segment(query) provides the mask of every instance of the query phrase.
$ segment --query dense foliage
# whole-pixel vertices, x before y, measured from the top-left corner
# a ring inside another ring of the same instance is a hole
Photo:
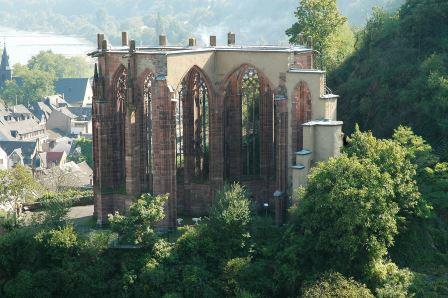
[[[330,159],[327,163],[318,165],[309,177],[309,183],[302,197],[298,203],[297,212],[293,215],[296,219],[299,237],[294,236],[294,241],[298,241],[298,252],[302,255],[299,267],[311,273],[335,270],[349,276],[362,277],[371,265],[385,256],[397,233],[397,224],[396,215],[399,210],[399,206],[393,199],[393,182],[389,174],[383,172],[370,161],[344,155],[338,158]]]
[[[342,99],[339,104],[339,117],[345,121],[345,132],[353,131],[355,122],[363,129],[371,129],[375,135],[382,137],[390,136],[394,128],[402,124],[411,126],[416,133],[426,138],[444,160],[448,158],[448,106],[447,102],[448,94],[448,22],[446,21],[448,12],[448,2],[436,0],[408,0],[401,8],[398,14],[392,14],[378,9],[357,37],[357,50],[344,64],[331,74],[329,84]]]
[[[374,297],[366,286],[357,282],[352,279],[348,279],[339,273],[327,273],[315,282],[310,284],[304,288],[302,297],[307,298],[313,298],[318,297],[322,298],[341,297],[353,298],[357,297],[361,297],[365,298]]]
[[[407,127],[398,127],[390,140],[375,139],[370,132],[356,131],[349,139],[348,145],[341,156],[317,165],[310,175],[308,186],[300,190],[290,214],[290,222],[282,227],[274,226],[270,217],[257,215],[252,208],[248,192],[238,184],[226,186],[216,194],[210,215],[197,225],[186,226],[170,232],[158,229],[157,225],[163,218],[163,211],[167,196],[144,195],[133,202],[129,213],[110,215],[110,226],[116,234],[106,230],[78,229],[63,219],[68,209],[56,199],[46,206],[44,221],[33,225],[14,229],[0,237],[0,297],[25,297],[28,292],[37,292],[47,296],[88,297],[107,294],[111,297],[370,297],[428,297],[447,296],[448,292],[446,277],[448,270],[448,207],[446,194],[448,189],[448,165],[440,162],[429,145]]]

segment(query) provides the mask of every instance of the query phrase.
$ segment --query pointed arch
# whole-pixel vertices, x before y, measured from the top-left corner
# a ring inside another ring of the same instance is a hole
[[[176,130],[177,134],[176,141],[176,160],[179,175],[184,177],[185,182],[190,182],[194,180],[203,182],[209,180],[210,166],[210,102],[212,95],[211,85],[206,75],[201,68],[195,65],[187,72],[182,81],[179,89],[179,100],[176,109]]]
[[[155,76],[154,72],[149,69],[145,69],[140,76],[138,81],[139,91],[139,99],[137,104],[138,106],[137,110],[141,125],[139,138],[141,146],[140,155],[140,178],[142,191],[148,192],[152,192],[153,184],[152,167],[153,163],[152,136],[152,99],[153,89],[152,91]]]
[[[311,121],[312,117],[312,106],[311,93],[307,83],[301,80],[296,86],[293,92],[292,103],[292,152],[296,152],[303,149],[303,128],[302,124]]]
[[[116,71],[113,77],[112,83],[113,85],[113,94],[116,111],[123,109],[124,103],[126,101],[128,85],[128,72],[126,68],[122,65],[120,65]]]
[[[113,98],[112,108],[114,113],[113,112],[112,139],[112,161],[114,164],[114,168],[112,169],[113,185],[115,189],[119,189],[123,187],[125,182],[125,112],[128,93],[128,70],[122,65],[120,65],[114,74],[112,82]]]
[[[243,64],[228,75],[227,74],[226,79],[221,87],[224,93],[225,111],[225,158],[227,161],[225,171],[225,176],[227,179],[234,180],[242,176],[256,176],[267,177],[274,174],[273,108],[273,90],[272,85],[264,74],[255,66],[248,64]]]

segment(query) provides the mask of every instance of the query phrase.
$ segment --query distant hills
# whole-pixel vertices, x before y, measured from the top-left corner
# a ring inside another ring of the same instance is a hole
[[[61,34],[76,35],[94,40],[96,32],[105,32],[110,40],[118,44],[121,31],[129,31],[133,38],[146,44],[155,43],[157,34],[166,33],[171,43],[181,43],[186,41],[189,36],[194,35],[198,38],[199,42],[207,40],[207,36],[212,33],[218,35],[218,40],[224,41],[225,32],[232,31],[237,33],[238,41],[242,43],[288,43],[284,31],[290,27],[294,20],[294,12],[300,1],[284,0],[247,0],[243,1],[231,0],[158,0],[148,1],[140,0],[130,1],[108,0],[83,0],[81,5],[79,0],[62,0],[46,1],[24,0],[20,1],[0,0],[0,25],[24,30],[37,31],[49,31]],[[380,5],[390,9],[396,8],[403,0],[341,0],[337,2],[341,10],[349,19],[351,24],[358,26],[363,25],[373,6]]]

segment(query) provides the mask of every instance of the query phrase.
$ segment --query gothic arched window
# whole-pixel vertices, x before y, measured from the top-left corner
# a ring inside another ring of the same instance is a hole
[[[117,105],[117,109],[122,108],[121,104],[123,104],[126,99],[128,86],[127,85],[127,80],[128,76],[126,68],[122,67],[121,68],[115,77],[114,86],[115,94],[115,98]]]
[[[185,102],[187,93],[186,94],[187,85],[183,82],[181,86],[181,90],[179,92],[179,99],[176,105],[175,117],[176,125],[176,160],[177,174],[181,176],[183,175],[184,163],[184,152],[183,131],[184,127],[183,122],[183,103]]]
[[[188,74],[183,81],[179,95],[179,101],[176,110],[177,134],[177,161],[178,171],[183,171],[185,175],[191,175],[194,179],[203,181],[209,179],[209,91],[203,74],[199,69],[193,68]]]
[[[147,128],[145,130],[141,130],[142,134],[141,138],[145,146],[146,150],[143,157],[146,162],[146,164],[142,162],[142,166],[141,170],[142,176],[142,181],[143,185],[147,185],[149,187],[149,191],[152,187],[152,104],[152,85],[154,78],[154,74],[149,72],[144,76],[143,83],[143,88],[142,92],[143,100],[143,114],[144,124]]]
[[[113,186],[118,189],[123,187],[125,178],[125,165],[124,161],[125,151],[125,102],[127,98],[128,86],[127,80],[128,78],[128,73],[126,68],[121,65],[115,74],[113,82],[115,113],[114,112],[113,130],[114,136],[117,136],[112,143],[113,149],[113,154],[112,158],[116,168],[113,172]]]
[[[242,166],[242,175],[260,175],[260,93],[260,82],[258,74],[255,68],[248,67],[245,71],[241,79],[241,121],[242,125],[241,134],[242,132],[241,140],[242,144],[241,148]]]

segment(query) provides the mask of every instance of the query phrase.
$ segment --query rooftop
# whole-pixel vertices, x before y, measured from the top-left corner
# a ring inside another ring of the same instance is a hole
[[[218,46],[214,47],[198,46],[168,46],[146,47],[136,47],[135,50],[136,53],[154,54],[169,55],[190,53],[207,52],[274,52],[289,53],[310,52],[314,49],[304,46],[278,46],[272,45],[254,46],[232,45],[230,46]],[[130,47],[111,47],[106,50],[108,52],[125,53],[129,52]],[[88,55],[94,56],[100,54],[103,50],[96,50]]]
[[[15,150],[19,148],[21,149],[24,155],[33,155],[36,149],[37,143],[36,141],[0,141],[0,147],[9,155]]]
[[[86,93],[87,88],[91,88],[89,78],[64,78],[58,79],[55,83],[55,88],[56,92],[63,95],[65,101],[71,104],[75,104],[83,101]]]
[[[109,44],[105,38],[104,34],[97,34],[97,49],[88,55],[97,56],[104,52],[110,52],[125,53],[129,52],[136,53],[169,55],[190,53],[207,52],[227,52],[231,51],[240,52],[277,52],[288,53],[309,52],[313,51],[312,46],[312,39],[308,39],[308,40],[301,38],[301,45],[255,45],[249,46],[236,44],[236,34],[230,31],[227,36],[227,45],[223,46],[217,44],[217,37],[213,35],[210,38],[208,45],[197,45],[195,37],[190,38],[187,46],[180,45],[168,45],[167,37],[164,34],[159,36],[159,46],[143,46],[137,47],[135,40],[129,40],[127,32],[122,32],[122,46],[114,47]]]

